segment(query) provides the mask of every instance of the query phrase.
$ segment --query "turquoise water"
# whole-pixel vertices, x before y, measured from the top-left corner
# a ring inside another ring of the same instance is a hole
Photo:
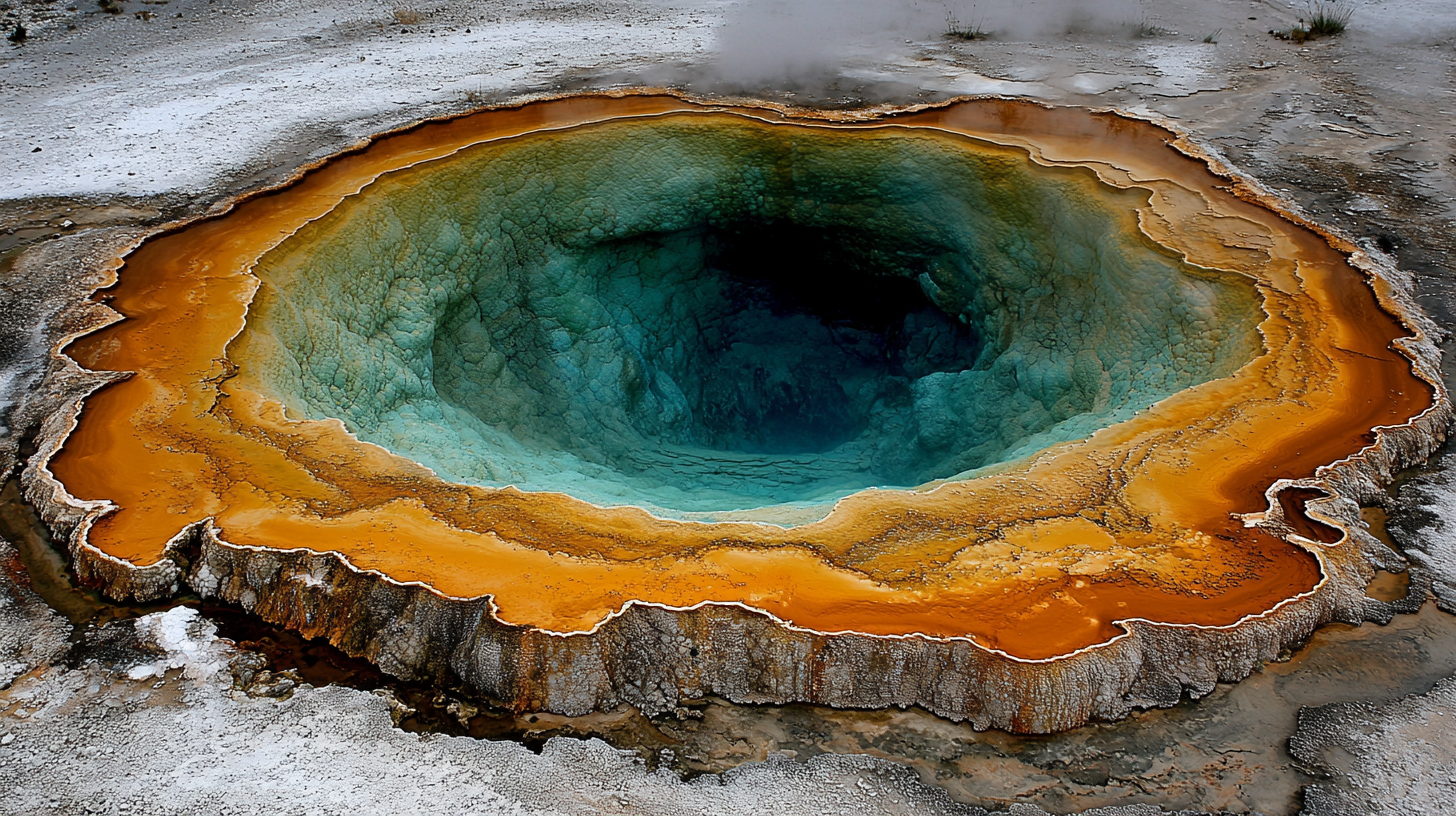
[[[759,124],[734,117],[678,117],[613,123],[477,146],[449,159],[387,176],[263,257],[244,361],[298,416],[340,418],[359,436],[422,463],[451,481],[563,492],[603,505],[634,504],[668,515],[827,502],[867,487],[912,486],[1020,458],[1055,443],[1081,438],[1177,391],[1232,372],[1257,353],[1258,305],[1250,283],[1190,270],[1137,235],[1131,214],[1140,196],[1099,185],[1088,172],[1036,167],[1023,156],[941,134],[899,130],[847,131]]]

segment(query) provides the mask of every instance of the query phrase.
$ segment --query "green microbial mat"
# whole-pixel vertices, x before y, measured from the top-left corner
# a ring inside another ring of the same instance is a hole
[[[867,487],[908,487],[959,476],[1091,434],[1176,391],[1231,373],[1257,353],[1259,309],[1251,282],[1188,267],[1137,232],[1135,209],[1148,194],[1106,187],[1087,170],[1043,168],[1017,152],[941,133],[894,128],[853,130],[770,124],[724,114],[619,121],[477,145],[447,159],[388,174],[264,256],[256,271],[263,282],[233,356],[299,417],[342,419],[352,432],[458,482],[564,493],[601,505],[634,505],[679,518],[774,506],[821,506]]]

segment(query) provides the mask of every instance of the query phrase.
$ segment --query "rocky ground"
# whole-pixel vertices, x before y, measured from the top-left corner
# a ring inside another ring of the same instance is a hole
[[[1385,705],[1367,702],[1329,704],[1301,711],[1298,730],[1290,744],[1291,752],[1301,762],[1327,776],[1329,780],[1314,783],[1304,791],[1306,808],[1314,813],[1370,816],[1411,813],[1413,808],[1456,801],[1456,759],[1449,747],[1456,727],[1456,679],[1446,679],[1429,692]],[[1390,751],[1392,745],[1402,746],[1402,750]]]
[[[1345,35],[1299,43],[1271,37],[1306,13],[1303,1],[1027,0],[997,4],[799,0],[599,2],[255,2],[251,0],[88,1],[0,0],[0,28],[26,38],[0,44],[0,260],[0,475],[22,465],[36,426],[64,400],[67,374],[46,362],[73,302],[98,281],[80,274],[157,223],[207,209],[230,193],[267,183],[383,129],[534,93],[647,84],[828,106],[931,101],[959,94],[997,93],[1128,110],[1169,119],[1320,219],[1398,257],[1428,310],[1446,327],[1456,326],[1456,277],[1450,268],[1456,233],[1456,8],[1443,0],[1358,1]],[[17,813],[554,812],[690,813],[979,812],[977,808],[1099,812],[1441,813],[1456,790],[1456,737],[1450,677],[1456,674],[1455,560],[1449,523],[1456,496],[1449,457],[1410,477],[1389,506],[1391,534],[1413,562],[1410,580],[1384,575],[1376,589],[1420,609],[1385,626],[1330,627],[1301,652],[1201,701],[1044,739],[974,732],[917,712],[862,713],[708,705],[683,721],[644,722],[625,713],[588,722],[497,722],[496,734],[537,745],[553,734],[606,736],[626,754],[599,740],[550,739],[539,755],[515,742],[410,733],[394,726],[390,699],[365,690],[265,678],[192,612],[110,609],[66,586],[33,519],[7,489],[0,589],[0,811]],[[989,30],[989,39],[946,38],[949,17],[961,31]],[[1430,587],[1446,612],[1421,603]]]

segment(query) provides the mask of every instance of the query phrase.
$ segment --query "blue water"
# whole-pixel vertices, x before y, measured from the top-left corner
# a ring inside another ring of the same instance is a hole
[[[1141,194],[1101,186],[1088,172],[1038,167],[1019,154],[932,132],[831,130],[769,125],[724,115],[619,122],[477,146],[452,158],[387,176],[266,255],[257,269],[263,283],[236,352],[298,416],[340,418],[360,437],[424,464],[451,481],[564,492],[598,504],[635,504],[669,515],[827,502],[867,487],[913,486],[1026,456],[1051,444],[1082,438],[1176,391],[1232,372],[1257,353],[1258,300],[1248,282],[1189,269],[1136,233],[1133,212]]]

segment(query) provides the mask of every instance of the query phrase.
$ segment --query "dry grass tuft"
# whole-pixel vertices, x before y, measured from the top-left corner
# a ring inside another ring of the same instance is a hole
[[[1345,32],[1355,9],[1344,0],[1307,0],[1305,14],[1294,27],[1284,30],[1271,30],[1270,34],[1280,39],[1301,43],[1308,40],[1341,35]]]
[[[1312,4],[1309,9],[1309,18],[1308,29],[1311,37],[1336,36],[1344,33],[1353,14],[1353,8],[1343,3],[1326,0],[1326,2]]]
[[[948,13],[944,38],[963,41],[977,41],[991,38],[990,32],[986,31],[981,23],[977,22],[969,24],[962,24],[953,14]]]
[[[398,5],[393,8],[392,13],[393,19],[398,23],[402,25],[416,25],[423,21],[424,15],[417,9],[409,5]]]
[[[1139,38],[1148,38],[1168,36],[1173,33],[1171,30],[1153,23],[1150,19],[1144,18],[1135,25],[1133,29],[1135,36]]]

